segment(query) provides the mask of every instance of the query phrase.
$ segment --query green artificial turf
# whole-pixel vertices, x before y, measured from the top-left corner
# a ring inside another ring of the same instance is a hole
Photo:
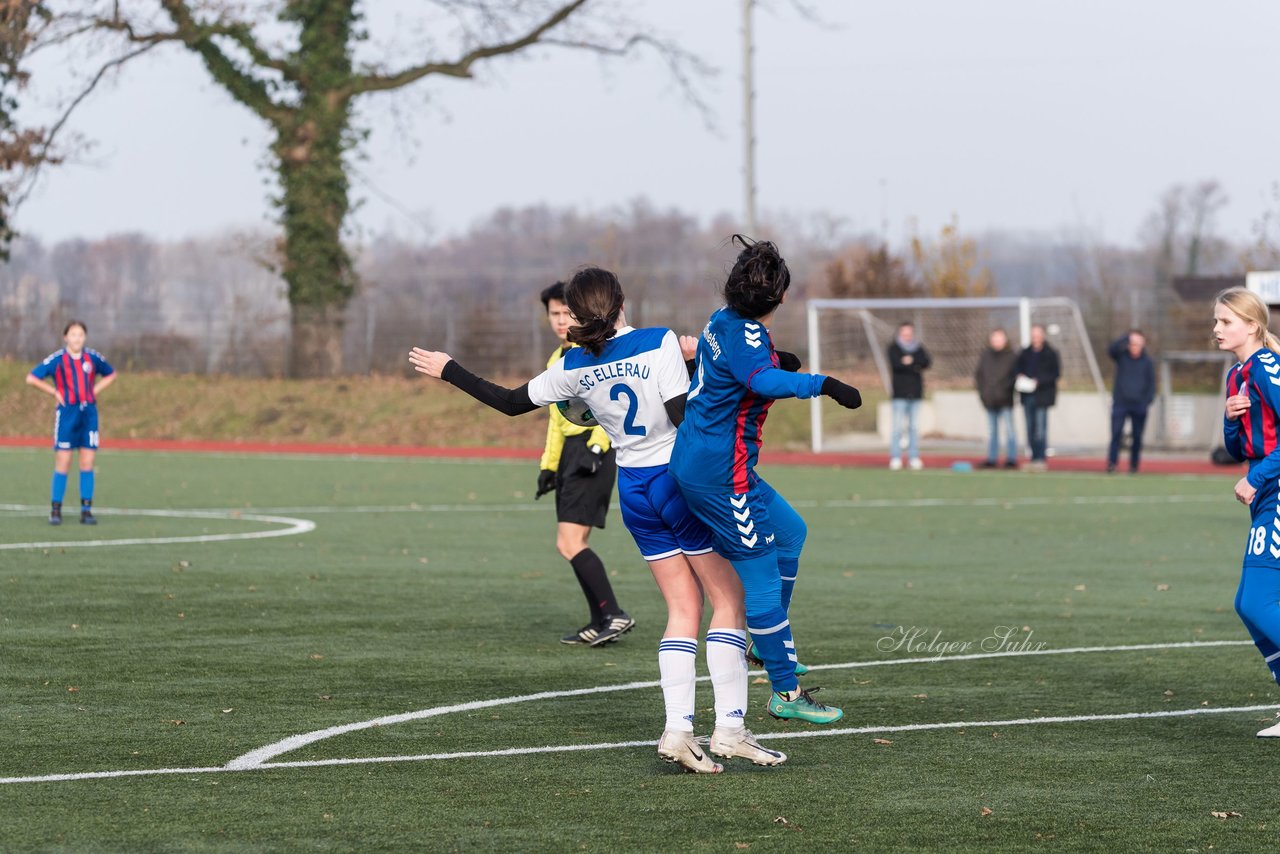
[[[586,620],[573,574],[554,551],[552,506],[531,501],[536,472],[530,463],[147,454],[107,451],[100,456],[97,529],[44,524],[48,452],[0,451],[0,502],[34,507],[0,512],[0,543],[196,536],[281,529],[245,516],[259,512],[316,522],[315,531],[287,537],[205,543],[0,550],[0,777],[214,766],[291,735],[401,712],[545,692],[654,680],[664,606],[617,515],[592,538],[638,628],[618,644],[597,650],[562,647],[556,639]],[[769,770],[733,762],[717,777],[682,776],[649,747],[0,785],[0,850],[822,851],[827,850],[1274,850],[1278,841],[1272,780],[1280,745],[1253,738],[1274,711],[1131,720],[984,726],[795,738],[765,742],[791,754],[787,765]],[[883,641],[913,627],[976,653],[999,626],[1046,650],[1248,638],[1231,607],[1248,517],[1230,496],[1231,479],[774,468],[765,475],[800,508],[811,528],[792,615],[802,661],[815,666],[931,657]],[[842,729],[1280,704],[1280,694],[1251,645],[963,659],[817,670],[805,681],[847,712]],[[492,706],[348,733],[279,757],[280,762],[657,740],[664,715],[656,687]],[[749,724],[758,734],[823,732],[762,715],[767,686],[753,683]],[[239,518],[112,516],[111,508],[239,510]],[[710,686],[699,686],[700,734],[712,726]]]

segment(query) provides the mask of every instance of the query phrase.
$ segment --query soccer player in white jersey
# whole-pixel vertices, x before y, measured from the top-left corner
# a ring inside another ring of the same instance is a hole
[[[657,654],[667,719],[657,750],[663,759],[698,773],[718,773],[723,767],[704,753],[694,736],[697,637],[701,623],[705,591],[713,611],[706,639],[706,657],[714,689],[715,724],[709,751],[721,757],[743,757],[759,765],[782,765],[787,755],[762,747],[745,726],[747,683],[745,617],[742,585],[730,564],[712,550],[711,533],[692,516],[666,469],[689,387],[689,373],[676,335],[668,329],[634,329],[625,323],[623,290],[613,272],[588,267],[574,275],[564,294],[577,322],[568,335],[576,345],[560,361],[519,389],[506,389],[470,374],[447,354],[414,348],[409,358],[417,371],[446,380],[482,402],[511,416],[574,398],[584,400],[617,449],[619,493],[623,519],[652,572],[668,607],[668,623]]]

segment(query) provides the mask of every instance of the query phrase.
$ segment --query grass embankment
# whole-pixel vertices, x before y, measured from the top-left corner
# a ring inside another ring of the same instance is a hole
[[[174,440],[313,442],[386,445],[536,447],[544,441],[546,425],[542,416],[508,418],[490,410],[442,383],[409,377],[365,376],[304,380],[121,372],[121,379],[104,393],[101,403],[104,444],[108,446],[112,437]],[[13,360],[0,360],[0,436],[43,436],[51,430],[51,402],[22,383],[31,365]],[[784,400],[772,409],[765,434],[774,448],[809,446],[809,404]],[[831,430],[874,430],[874,398],[869,394],[866,406],[851,414],[824,404],[824,416]]]

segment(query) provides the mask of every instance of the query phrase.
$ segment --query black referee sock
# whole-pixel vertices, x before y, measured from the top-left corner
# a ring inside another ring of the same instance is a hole
[[[602,620],[604,615],[616,613],[621,610],[618,606],[603,562],[593,550],[587,548],[574,557],[570,562],[589,602],[593,620],[598,623]]]
[[[590,610],[590,621],[592,625],[598,625],[602,620],[602,613],[596,600],[591,586],[579,570],[575,561],[571,560],[570,562],[574,570],[575,576],[588,603]]]

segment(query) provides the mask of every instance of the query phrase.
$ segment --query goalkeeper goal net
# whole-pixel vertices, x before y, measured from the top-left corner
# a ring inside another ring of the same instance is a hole
[[[1087,444],[1095,441],[1093,433],[1103,429],[1108,397],[1102,375],[1078,306],[1067,298],[925,298],[921,299],[815,299],[808,302],[809,370],[839,377],[863,389],[867,412],[850,413],[818,396],[811,401],[811,444],[814,451],[852,449],[851,439],[861,433],[864,442],[868,431],[886,432],[884,415],[870,422],[881,403],[890,397],[890,372],[887,351],[901,322],[912,322],[918,338],[934,359],[925,379],[930,404],[921,413],[921,434],[970,440],[986,436],[986,417],[974,389],[974,372],[991,330],[1003,327],[1013,347],[1028,345],[1032,325],[1043,325],[1050,345],[1058,351],[1062,365],[1060,393],[1076,406],[1059,406],[1051,416],[1066,428],[1064,438],[1074,432]]]

